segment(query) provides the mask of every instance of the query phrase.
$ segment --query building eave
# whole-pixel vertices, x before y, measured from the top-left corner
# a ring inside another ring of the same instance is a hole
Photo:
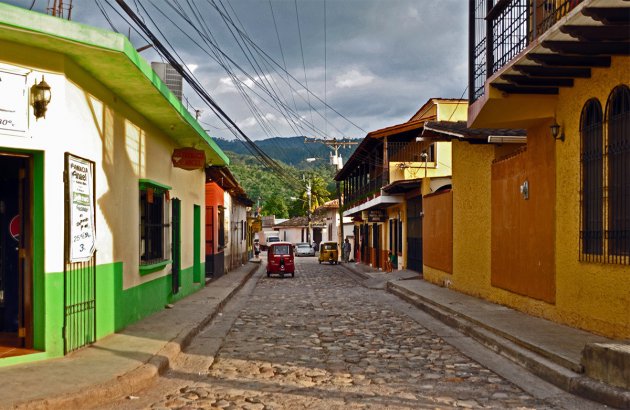
[[[84,70],[182,147],[194,147],[205,150],[207,163],[214,165],[229,165],[229,159],[152,69],[150,65],[141,57],[127,38],[123,35],[12,6],[0,3],[0,41],[16,44],[62,55]],[[13,61],[5,60],[8,64]]]

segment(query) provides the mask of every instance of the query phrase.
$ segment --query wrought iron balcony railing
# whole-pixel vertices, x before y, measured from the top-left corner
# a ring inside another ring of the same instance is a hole
[[[550,28],[573,8],[584,0],[470,0],[469,21],[469,56],[470,60],[469,75],[469,98],[472,103],[484,94],[484,85],[486,80],[508,63],[531,43]]]

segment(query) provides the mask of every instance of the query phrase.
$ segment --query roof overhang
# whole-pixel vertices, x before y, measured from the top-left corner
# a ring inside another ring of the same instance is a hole
[[[380,196],[361,204],[354,207],[343,212],[343,217],[351,216],[360,212],[371,209],[385,208],[389,206],[399,204],[404,202],[404,197],[396,195],[380,195]]]
[[[421,186],[422,182],[422,178],[413,179],[403,180],[396,181],[387,185],[382,188],[383,192],[391,195],[398,194],[403,194],[417,189]]]
[[[472,144],[525,144],[527,141],[527,132],[523,129],[482,128],[468,128],[465,121],[449,122],[451,121],[437,121],[433,122],[427,122],[424,127],[422,134],[417,140],[422,141],[427,140],[448,141],[455,139],[468,142]]]
[[[426,120],[425,118],[421,120],[417,120],[395,125],[371,132],[367,134],[367,137],[372,138],[382,138],[407,132],[421,129]]]
[[[612,56],[630,56],[630,3],[626,0],[585,0],[577,4],[555,23],[485,81],[484,95],[469,106],[468,125],[480,127],[493,126],[509,127],[515,125],[528,126],[544,119],[553,117],[560,88],[572,87],[576,79],[590,78],[593,68],[607,68],[611,66]],[[487,19],[495,18],[509,2],[497,2]]]
[[[0,42],[12,43],[22,47],[29,47],[62,55],[71,61],[101,83],[180,146],[185,147],[194,147],[205,151],[207,162],[213,165],[229,165],[229,159],[152,69],[150,65],[141,57],[127,38],[123,35],[55,17],[0,3]],[[4,54],[1,58],[8,63],[12,63]]]

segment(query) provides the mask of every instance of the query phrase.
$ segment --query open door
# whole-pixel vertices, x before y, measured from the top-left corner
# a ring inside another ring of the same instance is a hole
[[[32,234],[31,211],[32,207],[31,196],[31,160],[29,156],[0,152],[0,357],[7,355],[2,352],[9,347],[32,348],[33,343],[32,306]]]

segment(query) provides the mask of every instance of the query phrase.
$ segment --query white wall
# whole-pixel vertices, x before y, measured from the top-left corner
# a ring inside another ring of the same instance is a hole
[[[96,185],[95,198],[96,206],[97,264],[124,262],[123,288],[128,288],[170,273],[170,265],[156,272],[143,276],[139,275],[139,179],[149,179],[171,187],[170,197],[182,199],[182,268],[193,266],[193,205],[199,205],[203,209],[205,176],[203,170],[189,171],[172,168],[171,155],[176,145],[165,135],[87,74],[68,61],[49,56],[52,70],[41,71],[33,67],[20,67],[33,70],[26,76],[28,88],[44,76],[51,88],[52,98],[45,117],[36,121],[29,110],[29,128],[26,136],[0,135],[0,148],[14,148],[44,152],[44,166],[45,272],[63,272],[64,242],[64,185],[63,181],[64,155],[65,151],[96,162]],[[203,256],[204,232],[202,228],[200,244]],[[205,213],[201,212],[201,224]]]

